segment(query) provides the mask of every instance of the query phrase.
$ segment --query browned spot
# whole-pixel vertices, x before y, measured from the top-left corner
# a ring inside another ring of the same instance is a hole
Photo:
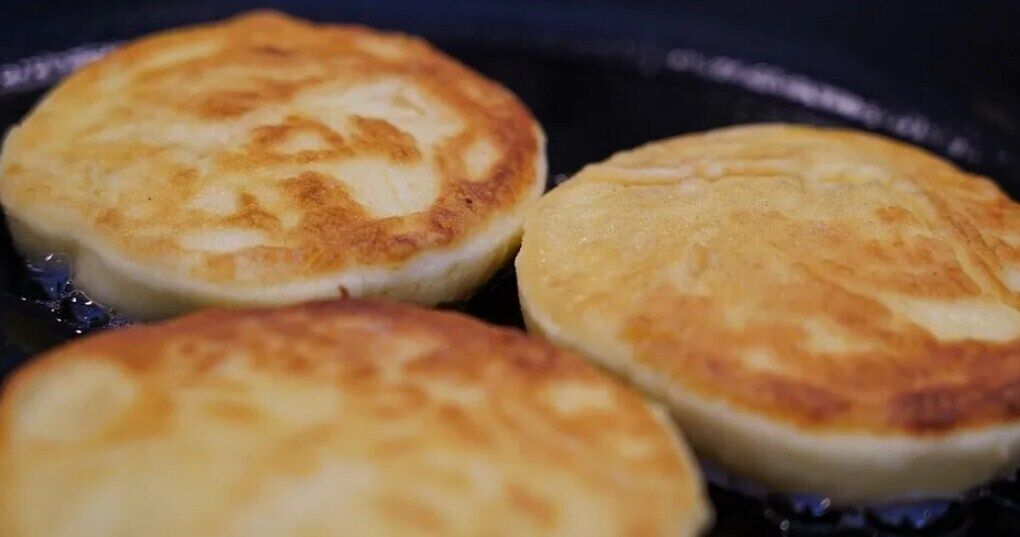
[[[929,388],[922,391],[917,391],[901,395],[895,398],[893,410],[893,419],[911,429],[918,430],[937,430],[946,429],[954,425],[959,418],[959,413],[962,409],[961,403],[967,404],[959,398],[959,393],[952,389]]]
[[[534,522],[541,528],[554,528],[556,523],[557,510],[555,506],[532,492],[527,488],[514,483],[508,483],[505,487],[507,498],[511,506],[521,515],[528,518]]]
[[[391,520],[419,531],[426,531],[432,533],[441,533],[443,528],[443,520],[431,506],[412,498],[391,495],[376,499],[376,504]]]
[[[377,155],[399,163],[407,163],[419,160],[421,155],[414,138],[384,120],[353,115],[351,119],[355,132],[350,142],[330,127],[318,121],[297,116],[290,116],[281,124],[260,126],[252,132],[248,153],[235,155],[231,160],[235,166],[244,167],[251,162],[292,162],[305,164],[328,161],[338,161],[363,155]],[[284,151],[279,148],[293,137],[303,134],[313,136],[322,147],[295,151]]]
[[[198,113],[204,117],[213,118],[227,118],[243,114],[259,106],[264,99],[259,93],[252,91],[222,91],[208,95],[195,106]]]
[[[876,210],[876,215],[884,222],[892,224],[916,221],[912,213],[901,207],[890,206],[888,207],[882,207]]]
[[[269,231],[279,229],[279,218],[259,205],[258,198],[246,192],[242,192],[238,197],[242,207],[235,213],[222,219],[226,225]]]
[[[457,406],[451,405],[441,405],[438,410],[439,420],[457,434],[460,439],[472,444],[478,444],[483,445],[490,442],[489,434],[482,425],[475,423],[472,417],[468,415],[465,411]]]
[[[144,393],[140,394],[130,409],[106,435],[106,441],[121,442],[153,438],[165,433],[169,425],[174,410],[166,393],[161,390],[150,389]]]
[[[394,438],[389,438],[381,442],[375,447],[374,452],[378,456],[387,458],[405,456],[409,454],[413,454],[420,446],[420,440],[413,436],[410,435],[402,437]]]
[[[1004,415],[1011,419],[1020,416],[1020,379],[1015,379],[1003,383],[995,389],[990,390],[986,396],[990,400],[995,402],[1000,405]]]
[[[252,132],[249,157],[258,160],[270,159],[274,161],[286,161],[303,163],[344,158],[350,156],[352,152],[340,134],[321,122],[296,116],[290,116],[281,124],[258,127]],[[287,153],[279,151],[277,147],[291,138],[302,133],[314,135],[326,148],[320,149],[310,149]],[[239,165],[243,167],[247,164],[242,160]]]
[[[178,169],[170,178],[170,187],[176,192],[181,193],[181,198],[186,198],[193,194],[196,188],[199,178],[198,170],[189,166]]]
[[[396,162],[412,162],[420,159],[421,155],[417,147],[414,137],[384,120],[354,115],[352,119],[358,131],[352,143],[355,153],[381,154]]]
[[[1020,379],[1007,382],[991,381],[986,385],[975,384],[952,386],[932,387],[906,392],[895,397],[892,402],[890,420],[911,430],[924,431],[935,431],[946,430],[977,419],[989,420],[994,419],[1015,419],[1020,413]]]
[[[414,386],[405,385],[390,388],[384,396],[375,398],[373,406],[373,411],[379,414],[383,417],[397,417],[405,413],[414,408],[420,407],[428,402],[428,397],[422,389]]]
[[[254,78],[248,82],[249,89],[212,89],[182,104],[186,110],[192,111],[201,117],[212,120],[227,119],[239,116],[269,104],[285,102],[291,98],[296,92],[313,84],[314,80],[288,81],[282,81],[265,78]]]
[[[777,378],[763,377],[763,387],[774,399],[777,405],[792,412],[803,413],[809,420],[820,421],[831,420],[835,416],[849,408],[849,403],[837,394],[829,390],[804,383]]]
[[[635,520],[629,528],[625,532],[626,535],[633,537],[651,537],[657,535],[658,529],[647,521]]]
[[[411,110],[420,115],[424,115],[427,111],[423,109],[405,96],[403,93],[398,93],[393,100],[393,104],[396,106],[406,108]]]
[[[248,193],[242,193],[238,195],[240,207],[235,214],[224,218],[224,223],[234,226],[259,229],[268,231],[272,231],[280,228],[280,221],[275,215],[267,211],[261,207],[256,197]]]
[[[103,227],[116,227],[120,225],[122,221],[121,212],[114,208],[102,210],[96,218],[96,224]]]
[[[273,56],[286,57],[293,55],[293,50],[276,45],[264,45],[255,46],[254,49],[256,52]]]
[[[204,267],[200,270],[218,280],[224,281],[233,279],[236,273],[236,265],[237,257],[225,254],[210,257],[206,262]]]
[[[304,172],[296,177],[287,180],[282,184],[285,190],[298,206],[303,208],[303,215],[300,226],[301,232],[316,235],[324,238],[344,236],[351,238],[355,236],[350,228],[354,225],[372,220],[365,208],[350,196],[342,182],[334,180],[315,172]],[[339,250],[322,249],[316,251],[315,260],[320,263],[332,263],[345,252]]]
[[[321,463],[316,457],[311,455],[316,449],[328,444],[330,440],[337,432],[335,428],[320,424],[299,431],[278,444],[276,448],[261,458],[249,471],[247,475],[251,481],[244,487],[238,487],[245,493],[251,493],[259,488],[253,484],[258,483],[258,479],[267,475],[303,476],[312,474],[320,467]]]
[[[514,353],[512,362],[515,367],[529,374],[534,374],[541,375],[554,371],[558,366],[558,357],[557,353],[546,351],[539,349],[520,349],[524,352]]]
[[[235,424],[256,424],[263,416],[262,411],[248,404],[224,399],[209,402],[204,407],[207,412],[219,419],[231,422]]]

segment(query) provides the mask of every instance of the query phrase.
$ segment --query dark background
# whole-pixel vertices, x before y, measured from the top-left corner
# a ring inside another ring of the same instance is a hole
[[[420,33],[428,37],[445,36],[517,39],[617,38],[695,48],[711,53],[782,65],[897,106],[945,115],[975,114],[1015,138],[1020,132],[1020,1],[932,1],[858,0],[847,2],[801,0],[743,1],[649,1],[434,0],[425,2],[390,0],[312,0],[249,2],[234,0],[7,0],[0,21],[0,63],[46,50],[62,50],[81,43],[127,38],[149,30],[220,17],[255,6],[273,7],[313,18],[361,22]]]

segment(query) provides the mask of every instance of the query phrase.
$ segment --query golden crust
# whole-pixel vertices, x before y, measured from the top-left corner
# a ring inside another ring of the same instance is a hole
[[[32,362],[9,379],[0,406],[0,534],[27,537],[46,535],[129,535],[406,535],[695,535],[708,523],[709,512],[697,468],[670,423],[641,397],[578,358],[516,331],[490,327],[467,317],[394,304],[346,300],[271,310],[206,311],[163,324],[119,329],[70,343]]]
[[[397,267],[429,251],[448,251],[462,246],[501,217],[515,218],[519,209],[538,196],[544,183],[543,135],[528,111],[510,92],[460,65],[419,39],[355,26],[317,25],[275,13],[258,12],[221,23],[160,33],[129,44],[76,73],[49,94],[8,139],[3,152],[0,197],[8,214],[36,233],[99,252],[100,258],[126,261],[163,274],[150,280],[183,279],[201,284],[251,289],[316,278],[352,269]],[[513,224],[491,241],[504,250],[517,232]]]
[[[920,149],[853,131],[775,125],[732,128],[653,143],[590,166],[541,200],[529,215],[517,266],[523,304],[535,328],[621,370],[647,372],[643,387],[668,400],[670,395],[724,403],[729,408],[788,428],[789,434],[939,439],[951,434],[1006,424],[1016,428],[1020,405],[1020,208],[987,179],[971,176]],[[1020,454],[1004,445],[998,451],[1012,460]],[[1017,461],[996,461],[997,468]]]

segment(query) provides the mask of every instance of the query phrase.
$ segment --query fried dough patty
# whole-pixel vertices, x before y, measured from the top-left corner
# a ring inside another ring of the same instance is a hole
[[[0,400],[0,534],[21,537],[215,536],[554,535],[566,536],[695,535],[706,526],[710,513],[696,466],[663,410],[649,405],[639,394],[575,356],[513,330],[491,327],[462,315],[425,310],[413,306],[351,299],[264,310],[212,310],[158,325],[113,330],[65,345],[30,363],[9,381]]]
[[[18,247],[29,255],[61,250],[76,260],[76,283],[95,298],[132,316],[162,318],[203,305],[267,305],[336,296],[383,296],[429,304],[464,299],[509,256],[518,244],[523,210],[540,194],[545,182],[544,138],[538,124],[512,93],[459,64],[418,38],[353,26],[319,25],[267,11],[214,24],[169,31],[137,40],[77,72],[54,89],[7,137],[0,160],[0,197]]]
[[[754,477],[782,490],[826,494],[846,502],[957,492],[1017,465],[1020,456],[1020,208],[990,180],[968,174],[920,149],[861,132],[793,126],[763,125],[731,128],[652,143],[590,166],[540,200],[527,219],[517,267],[520,293],[530,328],[621,373],[671,408],[695,448],[733,472]]]

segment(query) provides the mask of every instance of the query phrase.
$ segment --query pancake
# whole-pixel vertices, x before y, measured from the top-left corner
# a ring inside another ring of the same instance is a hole
[[[270,12],[259,12],[220,23],[160,33],[128,44],[76,73],[50,92],[6,139],[0,159],[0,198],[18,248],[29,256],[60,250],[74,259],[76,284],[96,299],[128,315],[143,318],[166,317],[204,305],[272,305],[339,296],[381,296],[427,304],[465,299],[517,249],[524,209],[542,193],[546,173],[543,132],[528,111],[510,92],[454,61],[420,39],[355,26],[318,25]]]
[[[354,299],[275,309],[206,311],[160,325],[116,329],[57,348],[16,373],[0,399],[0,534],[22,537],[210,536],[467,535],[697,535],[711,516],[696,466],[664,411],[581,359],[514,330],[490,327],[462,315]]]
[[[918,148],[856,131],[762,124],[731,128],[651,143],[589,166],[539,201],[526,220],[522,249],[517,259],[519,289],[529,328],[623,375],[671,409],[695,450],[730,471],[783,491],[822,494],[841,502],[862,502],[954,493],[994,477],[1020,463],[1020,208],[989,179],[971,175]]]
[[[698,471],[664,411],[580,358],[516,331],[489,327],[460,314],[352,299],[267,310],[209,310],[161,325],[114,330],[57,348],[18,371],[5,387],[0,408],[0,534],[22,537],[73,535],[78,537],[159,536],[510,535],[696,535],[707,525],[711,515]]]

